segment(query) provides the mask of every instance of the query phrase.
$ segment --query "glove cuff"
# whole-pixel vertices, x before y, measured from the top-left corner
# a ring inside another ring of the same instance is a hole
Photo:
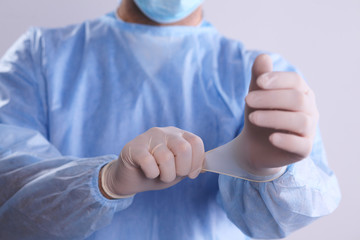
[[[108,195],[110,198],[115,199],[129,198],[134,196],[136,194],[128,195],[119,195],[111,191],[108,186],[108,179],[109,169],[112,167],[116,160],[114,160],[105,165],[101,170],[101,185],[102,189],[106,195]]]

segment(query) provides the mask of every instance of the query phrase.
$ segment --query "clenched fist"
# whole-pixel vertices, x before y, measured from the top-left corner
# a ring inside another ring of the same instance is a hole
[[[193,179],[197,177],[201,171],[205,155],[204,150],[204,145],[201,138],[193,134],[174,127],[166,127],[164,128],[153,128],[140,135],[125,145],[118,159],[110,163],[102,169],[102,186],[104,187],[105,195],[112,196],[128,196],[139,192],[164,189],[174,185],[187,176]]]

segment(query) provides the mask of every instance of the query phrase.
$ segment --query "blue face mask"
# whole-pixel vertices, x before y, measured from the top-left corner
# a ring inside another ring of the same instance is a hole
[[[152,20],[159,23],[172,23],[183,19],[190,15],[197,7],[199,7],[203,0],[133,0],[136,4],[143,13]]]

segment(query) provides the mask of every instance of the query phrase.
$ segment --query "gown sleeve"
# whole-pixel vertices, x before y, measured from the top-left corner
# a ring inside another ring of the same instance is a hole
[[[324,148],[319,128],[318,127],[311,154],[304,160],[288,166],[286,172],[279,178],[273,181],[264,183],[251,182],[222,175],[219,178],[219,190],[218,201],[225,211],[228,217],[242,232],[250,237],[266,239],[271,238],[282,238],[299,229],[309,224],[320,217],[330,214],[336,209],[340,201],[341,196],[337,179],[335,175],[328,165]],[[275,71],[298,71],[280,57],[270,53],[273,59]],[[259,53],[253,52],[248,55],[250,60],[247,62],[252,63]],[[250,64],[245,72],[248,75],[244,78],[250,80],[251,68]]]
[[[103,197],[98,188],[98,176],[100,168],[108,162],[118,157],[111,155],[89,158],[78,158],[70,156],[63,156],[48,140],[46,85],[43,75],[43,44],[39,30],[31,29],[18,40],[8,51],[0,61],[0,223],[0,239],[84,239],[100,228],[110,223],[115,212],[123,210],[131,205],[133,198],[117,200],[109,200]]]

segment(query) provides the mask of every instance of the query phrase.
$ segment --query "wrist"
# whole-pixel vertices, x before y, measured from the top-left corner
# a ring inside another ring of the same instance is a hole
[[[287,166],[273,166],[272,163],[274,161],[269,161],[272,156],[267,155],[262,151],[261,151],[256,139],[251,139],[243,133],[235,139],[231,144],[235,144],[230,147],[234,150],[234,154],[238,160],[241,168],[250,174],[255,176],[262,177],[277,175],[284,172]]]
[[[105,198],[110,199],[114,199],[105,192],[102,185],[102,178],[103,166],[100,170],[98,178],[98,187],[101,193]]]
[[[113,161],[108,163],[100,169],[99,176],[99,189],[103,196],[107,198],[108,199],[115,199],[128,198],[133,196],[136,194],[126,195],[120,195],[116,193],[112,190],[113,186],[109,184],[113,182],[114,177],[114,173],[113,173],[115,162],[116,160]]]

